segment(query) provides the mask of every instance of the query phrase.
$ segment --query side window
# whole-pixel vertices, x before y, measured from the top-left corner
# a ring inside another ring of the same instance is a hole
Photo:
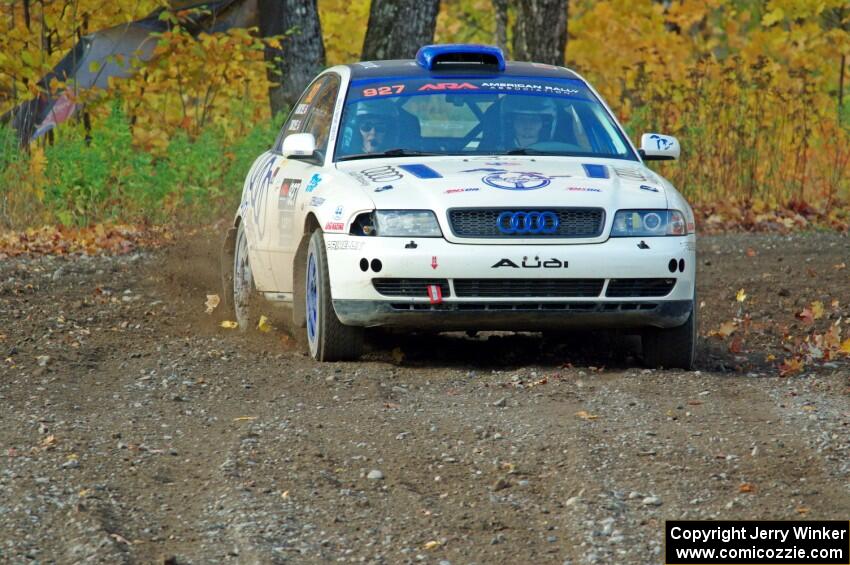
[[[333,112],[339,89],[339,79],[332,74],[325,83],[314,100],[305,117],[302,132],[313,134],[316,140],[316,149],[324,154],[327,148],[333,116]]]
[[[336,77],[328,76],[321,77],[309,85],[290,113],[288,118],[284,124],[274,144],[273,151],[280,152],[283,141],[290,134],[303,132],[307,115],[312,105],[317,101],[317,97],[322,87],[326,85]]]

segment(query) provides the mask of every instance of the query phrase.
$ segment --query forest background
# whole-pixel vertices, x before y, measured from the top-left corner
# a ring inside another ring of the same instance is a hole
[[[684,192],[698,211],[700,230],[827,228],[846,230],[850,221],[850,86],[850,7],[845,0],[715,0],[699,1],[561,0],[567,29],[562,55],[565,65],[584,75],[601,93],[635,139],[648,130],[678,136],[684,148],[681,161],[652,165]],[[87,33],[139,19],[160,8],[170,28],[158,35],[153,59],[137,65],[134,76],[111,80],[107,89],[71,92],[80,110],[72,119],[22,147],[14,128],[0,123],[0,230],[20,230],[45,225],[80,227],[120,223],[140,225],[208,222],[235,208],[249,165],[274,139],[286,111],[272,115],[268,92],[288,79],[273,73],[276,59],[268,57],[302,33],[296,26],[273,36],[252,27],[192,35],[183,24],[191,14],[170,8],[165,0],[0,0],[0,115],[44,92],[38,82]],[[517,57],[517,14],[525,5],[504,0],[430,0],[437,12],[432,41],[500,44]],[[370,0],[317,0],[326,65],[359,61],[370,25]],[[55,81],[48,88],[59,93],[68,86]]]

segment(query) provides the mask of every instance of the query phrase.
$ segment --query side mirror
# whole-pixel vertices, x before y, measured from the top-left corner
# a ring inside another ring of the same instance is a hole
[[[653,133],[644,133],[641,138],[639,153],[644,160],[674,160],[679,158],[680,154],[680,145],[676,137]]]
[[[281,149],[281,153],[285,158],[303,159],[308,160],[315,157],[316,149],[316,141],[314,135],[310,133],[295,133],[284,138]]]

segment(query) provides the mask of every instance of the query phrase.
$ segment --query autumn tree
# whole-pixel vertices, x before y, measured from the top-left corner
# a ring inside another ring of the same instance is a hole
[[[515,2],[516,10],[516,17],[513,36],[513,59],[520,61],[532,61],[563,66],[567,40],[568,0],[523,0]]]
[[[273,114],[293,104],[309,82],[325,66],[325,52],[316,0],[259,0],[258,11],[261,36],[266,37],[286,34],[286,38],[280,42],[279,47],[273,45],[266,48],[265,57],[274,67],[269,71],[269,77],[276,85],[271,88],[269,94],[271,110]]]
[[[362,60],[371,60],[412,58],[422,45],[432,43],[440,4],[440,0],[372,0],[369,17],[367,31],[362,50]]]

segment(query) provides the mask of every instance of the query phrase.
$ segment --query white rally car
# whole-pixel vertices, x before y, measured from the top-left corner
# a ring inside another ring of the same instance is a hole
[[[506,61],[497,47],[470,45],[423,46],[414,60],[364,62],[330,68],[316,77],[294,107],[273,145],[255,161],[245,181],[239,208],[225,242],[228,288],[240,327],[256,325],[251,306],[254,295],[291,304],[294,324],[306,328],[311,356],[322,361],[353,359],[361,353],[364,327],[382,326],[423,330],[543,330],[607,328],[634,331],[642,336],[644,361],[651,366],[691,368],[694,358],[696,337],[694,216],[689,204],[669,182],[645,166],[644,161],[678,158],[680,145],[674,137],[645,133],[637,150],[598,93],[580,75],[563,67]]]

